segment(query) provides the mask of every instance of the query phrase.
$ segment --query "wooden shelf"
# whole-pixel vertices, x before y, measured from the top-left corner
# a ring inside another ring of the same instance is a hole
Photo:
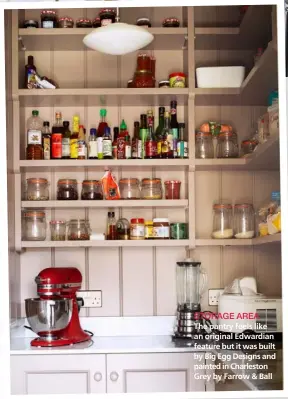
[[[22,241],[22,248],[69,248],[73,247],[77,248],[81,247],[85,248],[94,247],[181,247],[185,247],[191,245],[189,240],[138,240],[119,240],[111,241],[99,240],[91,241]]]
[[[152,207],[159,208],[179,208],[188,206],[188,200],[182,200],[115,200],[107,201],[103,200],[95,201],[86,201],[82,200],[74,201],[59,201],[55,200],[49,201],[22,201],[21,205],[23,209],[24,208],[66,208],[108,208],[148,208]]]
[[[281,243],[281,234],[274,234],[276,235],[271,235],[263,237],[258,237],[251,239],[209,239],[211,238],[203,239],[196,239],[196,247],[199,246],[249,246],[266,245],[272,243]]]

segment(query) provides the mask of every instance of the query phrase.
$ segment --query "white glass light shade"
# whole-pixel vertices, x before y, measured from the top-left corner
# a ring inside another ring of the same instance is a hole
[[[97,28],[83,38],[83,42],[86,46],[92,49],[106,54],[117,55],[124,55],[138,50],[148,45],[153,41],[154,37],[147,29],[135,25],[131,25],[124,23],[112,23],[103,27]]]

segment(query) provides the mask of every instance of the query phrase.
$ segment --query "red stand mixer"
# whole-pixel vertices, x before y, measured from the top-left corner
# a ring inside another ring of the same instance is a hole
[[[32,329],[39,337],[31,341],[31,346],[44,347],[54,347],[74,344],[90,340],[91,336],[82,329],[80,325],[78,303],[76,293],[81,287],[82,281],[82,276],[79,270],[73,267],[58,267],[56,268],[47,268],[41,271],[35,279],[37,286],[37,292],[40,298],[31,298],[25,300],[25,306],[27,319]]]

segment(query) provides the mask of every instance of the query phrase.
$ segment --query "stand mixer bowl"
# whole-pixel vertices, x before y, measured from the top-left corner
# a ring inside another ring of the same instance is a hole
[[[25,300],[25,304],[26,316],[32,330],[34,332],[40,336],[48,339],[52,339],[62,330],[67,327],[71,319],[72,315],[72,309],[73,303],[72,299],[67,299],[43,300],[39,298],[30,298]]]

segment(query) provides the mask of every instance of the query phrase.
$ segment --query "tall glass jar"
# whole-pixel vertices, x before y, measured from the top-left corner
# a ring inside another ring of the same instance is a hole
[[[254,209],[252,204],[235,204],[234,209],[234,234],[235,238],[244,239],[252,239],[255,235],[255,214]]]
[[[103,200],[102,185],[100,181],[96,180],[83,180],[82,185],[81,200]]]
[[[42,200],[44,201],[49,200],[49,191],[48,186],[49,188],[48,180],[44,178],[30,178],[26,180],[27,184],[27,186],[26,197],[28,201]]]
[[[44,241],[46,238],[46,221],[45,212],[36,210],[23,211],[22,222],[22,240],[27,241]]]
[[[59,179],[57,185],[57,200],[78,200],[78,193],[77,180],[73,179]]]
[[[148,178],[144,178],[146,179],[142,179],[141,188],[141,197],[142,199],[153,200],[162,199],[162,183],[161,179],[156,178],[152,179]]]
[[[205,159],[214,158],[214,148],[213,143],[212,134],[208,132],[204,133],[205,132],[197,132],[195,138],[196,138],[195,149],[196,153],[195,155],[197,159]]]
[[[63,220],[51,220],[50,222],[51,240],[52,241],[65,241],[66,237],[66,222]]]
[[[218,135],[217,146],[217,158],[237,158],[239,154],[238,145],[236,141],[238,136],[234,137],[236,133],[228,132],[222,132]]]
[[[124,178],[126,179],[121,179],[119,182],[121,197],[123,199],[140,199],[141,195],[140,194],[140,183],[138,179],[134,178]]]
[[[228,239],[233,238],[233,221],[232,204],[214,204],[213,209],[213,227],[212,238],[219,239]]]
[[[67,231],[68,240],[90,240],[91,231],[89,221],[82,219],[71,219],[69,223],[68,224],[68,233]]]

